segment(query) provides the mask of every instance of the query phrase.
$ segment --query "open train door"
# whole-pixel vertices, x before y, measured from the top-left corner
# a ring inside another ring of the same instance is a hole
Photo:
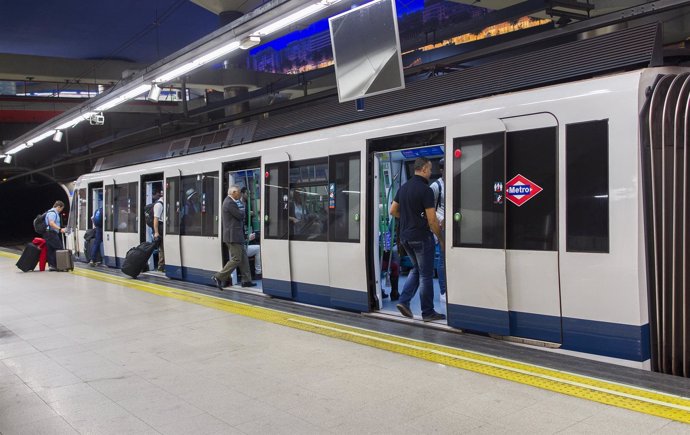
[[[453,327],[502,335],[510,334],[505,242],[505,202],[504,197],[506,128],[499,119],[448,126],[446,136],[446,169],[446,197],[451,203],[446,205],[446,270],[448,286],[448,324]]]
[[[264,259],[271,259],[263,263],[263,292],[275,296],[285,298],[293,298],[289,234],[289,165],[290,157],[286,154],[282,160],[265,160],[263,169],[264,173],[263,181],[264,189],[263,197],[262,242],[262,255]]]
[[[114,179],[106,179],[103,183],[104,192],[103,217],[103,261],[105,265],[115,268],[119,267],[116,248],[115,232],[116,228],[115,223],[115,200],[116,184]]]

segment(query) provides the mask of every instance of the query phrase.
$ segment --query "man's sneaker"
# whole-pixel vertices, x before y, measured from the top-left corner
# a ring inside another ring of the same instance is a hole
[[[396,305],[396,306],[401,313],[402,314],[406,317],[411,318],[413,318],[413,314],[409,307],[401,303],[399,304]]]
[[[95,267],[95,263],[94,261],[90,261],[89,264],[90,267]]]
[[[430,315],[425,317],[423,315],[423,321],[426,322],[434,321],[439,320],[444,320],[446,319],[446,315],[440,313],[434,312],[434,313]]]
[[[243,282],[241,283],[241,287],[254,287],[258,285],[254,282],[249,281],[247,282]]]

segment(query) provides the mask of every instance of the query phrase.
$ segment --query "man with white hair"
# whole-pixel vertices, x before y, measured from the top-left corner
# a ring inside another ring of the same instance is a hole
[[[213,275],[212,278],[219,290],[223,291],[223,284],[230,279],[231,274],[235,268],[239,267],[242,287],[253,287],[257,284],[251,281],[251,277],[248,258],[245,247],[245,235],[244,228],[246,216],[239,206],[238,202],[241,202],[241,194],[239,186],[235,185],[231,185],[228,190],[228,196],[224,199],[222,208],[223,236],[223,242],[227,245],[230,257],[229,261],[225,265],[222,270]]]

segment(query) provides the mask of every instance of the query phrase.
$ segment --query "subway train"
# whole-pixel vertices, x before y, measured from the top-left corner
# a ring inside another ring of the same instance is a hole
[[[447,294],[440,296],[438,278],[434,278],[436,310],[446,314],[448,327],[563,353],[659,371],[667,364],[687,375],[685,273],[685,247],[672,242],[686,236],[683,213],[671,212],[684,207],[687,181],[684,177],[684,140],[690,79],[685,68],[666,67],[639,69],[465,101],[280,137],[85,174],[75,182],[69,225],[73,230],[67,244],[83,259],[83,239],[95,208],[104,207],[103,260],[106,266],[119,268],[128,250],[151,237],[142,212],[157,190],[164,190],[164,273],[169,278],[212,285],[211,275],[222,267],[227,257],[222,241],[221,205],[230,184],[247,188],[248,233],[254,233],[262,256],[258,292],[307,304],[383,316],[399,317],[390,293],[394,283],[402,290],[409,261],[397,247],[395,225],[388,211],[397,189],[413,174],[413,160],[422,155],[434,162],[432,181],[440,176],[439,161],[444,158],[445,200],[444,230]],[[413,305],[415,324],[422,325],[418,305]],[[436,265],[444,258],[437,252]]]

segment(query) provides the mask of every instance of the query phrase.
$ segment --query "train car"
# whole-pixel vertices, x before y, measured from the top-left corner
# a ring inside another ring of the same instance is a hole
[[[76,228],[70,241],[76,252],[89,225],[88,217],[101,202],[105,210],[104,259],[108,266],[119,267],[128,249],[149,237],[141,214],[157,186],[165,188],[165,275],[212,286],[211,275],[224,264],[220,208],[228,186],[235,183],[249,188],[250,224],[260,240],[262,271],[259,292],[314,305],[359,312],[398,316],[390,297],[391,263],[406,270],[405,257],[396,252],[394,224],[388,212],[394,193],[411,175],[411,162],[420,155],[433,160],[436,173],[441,157],[445,162],[445,253],[447,296],[442,299],[435,279],[435,307],[447,316],[447,326],[544,347],[551,350],[649,369],[653,364],[659,328],[650,325],[650,313],[657,317],[656,276],[649,275],[656,252],[649,246],[651,206],[645,194],[645,141],[651,128],[639,113],[659,113],[665,99],[650,106],[651,92],[659,77],[687,79],[684,69],[647,68],[398,114],[335,127],[86,174],[77,179],[70,225]],[[398,286],[402,289],[405,274],[397,274]],[[678,105],[687,104],[687,92],[683,94]]]

